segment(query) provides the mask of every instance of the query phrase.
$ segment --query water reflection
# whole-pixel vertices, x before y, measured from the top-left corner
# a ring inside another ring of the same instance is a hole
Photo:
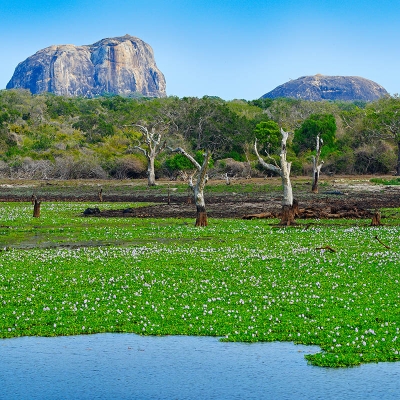
[[[158,337],[143,337],[132,334],[103,334],[95,335],[50,338],[30,337],[0,340],[0,399],[183,399],[375,399],[379,397],[386,399],[398,399],[400,389],[400,363],[389,363],[371,364],[349,369],[325,369],[307,365],[303,354],[319,351],[317,347],[296,346],[290,343],[220,343],[217,338],[176,336]]]

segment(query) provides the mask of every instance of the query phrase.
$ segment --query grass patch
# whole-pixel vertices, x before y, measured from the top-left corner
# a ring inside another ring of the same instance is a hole
[[[381,178],[372,178],[371,177],[370,182],[383,185],[400,185],[400,178],[387,179]]]
[[[227,341],[286,341],[321,346],[321,352],[305,357],[314,365],[336,367],[357,365],[361,363],[400,360],[400,320],[399,307],[400,253],[398,213],[391,214],[391,221],[397,225],[372,228],[362,221],[343,220],[339,226],[327,221],[314,221],[316,224],[283,229],[272,226],[278,221],[210,220],[209,228],[193,228],[193,221],[184,219],[84,218],[79,214],[94,203],[46,203],[42,205],[42,218],[32,219],[32,205],[27,203],[1,203],[0,208],[1,217],[0,241],[0,337],[6,338],[29,335],[51,336],[111,332],[131,332],[147,335],[201,335],[218,336]],[[133,204],[109,204],[110,208],[128,207]],[[23,241],[35,243],[28,249],[22,248]],[[315,249],[330,245],[336,252]],[[387,245],[388,249],[375,240],[375,235]]]

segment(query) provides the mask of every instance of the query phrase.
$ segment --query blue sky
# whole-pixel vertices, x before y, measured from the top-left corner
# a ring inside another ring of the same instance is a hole
[[[242,0],[57,0],[0,0],[0,89],[4,89],[18,63],[41,49],[54,44],[91,44],[103,38],[129,34],[140,38],[152,46],[157,64],[166,77],[168,95],[191,96],[215,95],[227,100],[236,99],[255,99],[291,79],[319,73],[326,75],[354,75],[370,79],[385,87],[390,94],[400,93],[400,0]]]

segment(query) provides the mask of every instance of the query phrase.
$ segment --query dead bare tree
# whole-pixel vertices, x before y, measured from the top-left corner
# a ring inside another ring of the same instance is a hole
[[[194,174],[190,175],[188,180],[189,186],[193,192],[197,211],[196,218],[195,226],[207,226],[208,224],[204,196],[204,188],[208,180],[208,176],[207,173],[209,162],[211,155],[211,151],[206,151],[204,154],[204,160],[201,166],[190,154],[188,154],[183,148],[179,147],[174,149],[170,148],[168,149],[172,152],[179,153],[186,157],[193,165],[197,171],[196,183],[194,185],[193,180]]]
[[[154,126],[149,129],[145,126],[136,124],[133,126],[137,126],[140,130],[142,134],[142,142],[147,146],[143,148],[142,144],[132,147],[142,152],[145,156],[147,160],[148,165],[147,166],[148,186],[156,186],[155,175],[155,170],[154,165],[156,157],[163,151],[166,145],[166,142],[161,142],[163,133],[161,129],[156,130],[156,127]]]
[[[316,146],[316,155],[312,156],[313,164],[313,175],[312,192],[314,193],[318,193],[318,184],[320,172],[324,162],[323,160],[319,161],[320,159],[321,149],[323,144],[323,140],[320,136],[320,134],[317,135]]]
[[[281,127],[282,141],[281,139],[280,162],[280,167],[274,161],[274,164],[267,163],[259,154],[257,148],[257,140],[255,141],[254,148],[258,160],[263,167],[280,175],[282,182],[283,191],[282,208],[282,214],[280,224],[289,226],[289,225],[293,224],[295,216],[297,213],[297,202],[293,198],[293,193],[290,179],[291,163],[287,161],[287,141],[290,133],[284,131]],[[274,159],[268,155],[272,160]]]

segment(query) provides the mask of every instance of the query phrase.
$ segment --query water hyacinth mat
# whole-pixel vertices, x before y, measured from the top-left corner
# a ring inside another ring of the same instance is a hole
[[[208,228],[196,228],[192,219],[84,218],[81,213],[87,207],[94,207],[93,203],[48,203],[43,206],[41,218],[32,218],[32,205],[27,203],[1,203],[0,208],[0,337],[7,338],[30,335],[48,336],[86,334],[104,332],[131,332],[146,335],[190,335],[217,336],[227,341],[290,341],[321,346],[320,353],[305,356],[312,365],[336,367],[357,365],[361,363],[400,360],[400,316],[399,312],[400,248],[400,226],[395,214],[380,227],[370,227],[367,220],[356,220],[299,222],[296,227],[282,228],[276,226],[277,220],[258,220],[254,221],[210,219]],[[110,207],[131,207],[137,205],[113,203]]]

